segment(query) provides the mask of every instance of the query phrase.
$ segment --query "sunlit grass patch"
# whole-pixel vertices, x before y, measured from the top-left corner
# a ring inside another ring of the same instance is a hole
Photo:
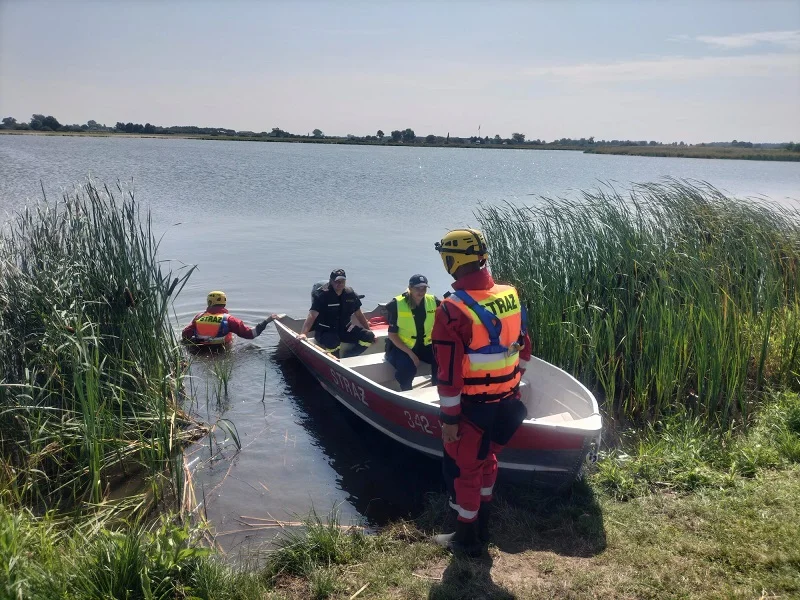
[[[623,439],[620,448],[611,451],[599,460],[592,480],[615,499],[624,500],[658,491],[672,491],[685,492],[706,487],[723,488],[733,486],[740,477],[752,478],[765,469],[787,467],[800,462],[800,395],[791,391],[769,396],[748,427],[733,431],[711,426],[698,417],[682,412],[666,417],[657,423],[647,425],[643,431],[630,431]]]
[[[359,526],[343,526],[340,522],[338,512],[334,510],[325,520],[314,511],[303,519],[303,527],[285,529],[266,559],[266,572],[272,577],[283,575],[306,575],[318,568],[345,564],[357,561],[376,545],[378,539],[365,533],[364,528]]]

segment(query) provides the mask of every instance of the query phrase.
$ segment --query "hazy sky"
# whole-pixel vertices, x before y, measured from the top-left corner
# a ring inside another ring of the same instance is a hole
[[[0,115],[27,121],[32,113],[52,114],[63,123],[128,121],[153,124],[213,126],[260,131],[277,127],[300,134],[320,127],[327,135],[366,134],[410,127],[418,134],[472,135],[507,136],[517,131],[531,138],[585,137],[693,142],[731,140],[800,141],[800,1],[596,1],[387,2],[307,1],[286,2],[70,1],[0,0]]]

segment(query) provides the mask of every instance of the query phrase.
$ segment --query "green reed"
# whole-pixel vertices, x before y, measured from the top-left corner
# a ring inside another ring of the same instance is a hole
[[[800,263],[800,214],[762,200],[732,198],[704,183],[669,180],[662,183],[634,185],[626,196],[609,187],[583,193],[578,201],[546,199],[534,206],[483,206],[478,217],[489,240],[492,271],[498,280],[516,283],[528,310],[528,324],[535,354],[576,374],[584,382],[603,391],[610,413],[637,418],[656,418],[675,404],[689,406],[725,425],[746,414],[754,395],[764,384],[797,385],[800,378],[800,295],[797,280]]]
[[[182,472],[170,461],[179,443],[190,435],[185,428],[189,420],[179,407],[184,375],[181,350],[167,319],[169,305],[192,271],[175,278],[157,259],[158,242],[152,230],[149,214],[142,214],[132,192],[97,186],[90,181],[54,202],[43,201],[24,209],[13,218],[0,237],[0,495],[8,502],[67,507],[104,501],[112,485],[132,475],[146,476],[157,499],[164,483],[178,484]]]

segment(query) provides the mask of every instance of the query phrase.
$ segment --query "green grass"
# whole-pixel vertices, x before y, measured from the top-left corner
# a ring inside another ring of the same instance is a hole
[[[547,200],[532,206],[485,206],[478,216],[489,243],[491,267],[496,279],[516,284],[526,305],[534,354],[571,372],[600,394],[610,417],[652,423],[681,406],[724,428],[746,420],[765,385],[797,387],[800,379],[800,297],[797,284],[800,265],[800,220],[798,213],[764,201],[733,199],[705,184],[670,181],[659,184],[634,185],[626,197],[609,187],[583,193],[581,201]]]
[[[97,186],[90,181],[55,202],[40,201],[17,214],[0,235],[0,407],[0,497],[5,503],[71,510],[102,503],[113,485],[133,476],[143,477],[149,484],[150,498],[161,498],[164,485],[179,495],[180,471],[170,472],[179,444],[191,435],[185,428],[190,422],[179,406],[183,385],[182,353],[166,318],[170,300],[178,293],[189,274],[174,278],[157,258],[158,243],[152,231],[149,216],[141,214],[132,193]]]
[[[287,575],[308,575],[316,568],[320,566],[328,567],[356,562],[372,550],[378,538],[366,535],[361,527],[342,527],[336,511],[332,512],[325,521],[313,511],[304,521],[304,527],[299,529],[289,528],[276,544],[276,548],[268,556],[266,571],[271,578]]]
[[[735,485],[740,478],[752,478],[764,469],[785,468],[800,462],[800,397],[795,393],[783,393],[771,398],[759,412],[745,434],[728,430],[711,428],[698,418],[682,413],[675,414],[661,422],[648,426],[641,431],[629,431],[624,437],[621,447],[608,452],[604,460],[598,462],[594,480],[599,487],[616,499],[624,500],[658,491],[673,491],[684,492],[707,487],[725,488]]]

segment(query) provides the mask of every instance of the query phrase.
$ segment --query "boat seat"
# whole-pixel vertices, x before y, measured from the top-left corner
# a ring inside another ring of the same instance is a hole
[[[385,362],[385,354],[382,352],[377,352],[344,358],[339,361],[342,366],[353,368],[374,365],[378,365]]]
[[[439,400],[438,389],[436,385],[430,385],[430,377],[415,377],[412,383],[413,387],[411,390],[399,393],[403,395],[428,404],[438,404]]]
[[[556,414],[548,415],[541,417],[537,417],[535,420],[539,422],[558,423],[574,420],[572,414],[568,412],[563,412]]]

